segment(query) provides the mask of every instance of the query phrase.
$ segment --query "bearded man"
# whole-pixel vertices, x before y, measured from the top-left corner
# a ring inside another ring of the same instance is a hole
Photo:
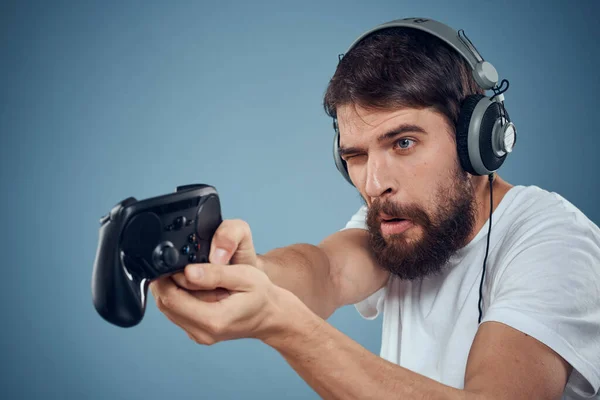
[[[188,265],[184,272],[152,282],[151,289],[160,310],[196,342],[205,345],[240,338],[256,338],[277,350],[306,382],[324,399],[599,399],[600,375],[600,229],[565,198],[535,186],[513,186],[495,173],[515,143],[516,131],[504,106],[502,87],[497,85],[494,68],[482,61],[471,42],[428,19],[407,19],[377,27],[359,38],[341,59],[324,97],[325,110],[335,121],[334,157],[337,167],[365,201],[344,227],[316,245],[296,244],[256,255],[249,225],[241,220],[224,220],[213,238],[208,263]],[[383,313],[383,336],[380,356],[374,355],[325,321],[339,307],[353,304],[363,317],[371,319]],[[492,87],[495,94],[489,99],[483,93]]]

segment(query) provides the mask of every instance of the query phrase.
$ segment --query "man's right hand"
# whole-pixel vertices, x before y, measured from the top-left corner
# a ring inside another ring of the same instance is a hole
[[[232,219],[223,221],[216,230],[212,240],[209,255],[209,263],[216,264],[245,264],[259,267],[258,258],[254,246],[252,238],[251,230],[247,222],[239,219]],[[206,301],[217,301],[227,296],[229,293],[222,289],[217,289],[208,291],[203,290],[191,283],[186,277],[185,271],[172,275],[172,278],[178,286],[195,292],[194,294]]]

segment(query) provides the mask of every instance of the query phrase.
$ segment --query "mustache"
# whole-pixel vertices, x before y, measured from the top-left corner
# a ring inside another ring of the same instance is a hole
[[[371,226],[379,226],[380,221],[379,214],[383,213],[387,215],[399,218],[411,220],[413,223],[428,226],[432,223],[428,214],[421,208],[418,205],[410,204],[401,205],[397,203],[388,200],[384,201],[376,201],[368,208],[367,219],[367,223]]]

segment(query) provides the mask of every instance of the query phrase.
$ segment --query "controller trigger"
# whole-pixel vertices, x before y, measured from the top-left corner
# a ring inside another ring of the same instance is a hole
[[[103,225],[110,220],[110,213],[108,213],[100,218],[100,222],[99,220],[101,226]]]
[[[116,220],[120,211],[125,208],[129,206],[137,201],[134,197],[128,197],[113,207],[109,213],[109,219],[112,221]]]
[[[176,192],[179,192],[194,189],[198,189],[206,187],[208,187],[208,185],[204,184],[190,184],[186,185],[183,185],[179,186],[176,188]]]
[[[137,201],[135,197],[128,197],[119,204],[124,208],[136,202]]]

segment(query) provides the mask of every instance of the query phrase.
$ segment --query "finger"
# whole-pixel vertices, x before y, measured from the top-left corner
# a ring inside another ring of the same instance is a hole
[[[167,279],[158,279],[153,284],[153,294],[155,294],[156,304],[160,311],[167,315],[180,326],[184,325],[190,327],[194,326],[198,321],[198,316],[202,316],[202,319],[209,320],[219,315],[218,308],[214,306],[219,302],[212,303],[200,301],[188,291],[177,286],[173,280]]]
[[[194,290],[198,290],[203,289],[199,287],[190,282],[186,277],[183,271],[172,275],[171,278],[175,283],[178,286],[186,289],[191,291]]]
[[[162,277],[150,282],[149,287],[149,289],[156,301],[159,297],[160,298],[162,286],[158,284],[160,283],[159,282],[170,278],[167,277]]]
[[[157,307],[170,321],[186,330],[191,327],[188,319],[172,313],[163,300],[168,295],[169,291],[172,291],[171,287],[175,283],[168,277],[162,277],[151,282],[149,286],[151,292],[155,300]]]
[[[209,256],[209,262],[216,264],[243,264],[256,265],[257,258],[253,243],[251,231],[247,222],[239,219],[233,219],[229,220],[225,220],[220,224],[212,238]]]
[[[212,303],[213,302],[217,302],[225,299],[230,296],[231,292],[226,289],[221,288],[217,288],[213,290],[200,290],[190,291],[190,294],[200,301],[208,302]]]
[[[199,300],[209,302],[214,302],[219,301],[229,296],[230,292],[228,290],[221,288],[217,288],[213,290],[206,290],[199,286],[191,282],[186,278],[184,273],[180,272],[171,276],[171,278],[177,286],[184,288],[190,292],[193,296]]]
[[[161,280],[154,283],[159,295],[157,302],[158,307],[168,319],[186,331],[189,337],[201,344],[212,344],[226,339],[230,336],[229,332],[232,328],[232,323],[244,314],[244,310],[248,305],[248,301],[243,298],[243,294],[238,294],[237,300],[232,299],[237,296],[230,296],[233,302],[216,302],[212,303],[199,301],[188,291],[180,288],[171,280]],[[254,267],[245,266],[249,269],[257,271]]]
[[[158,308],[167,319],[175,325],[182,329],[187,335],[191,339],[198,344],[211,345],[217,342],[215,338],[205,331],[197,327],[198,323],[187,316],[175,313],[165,306],[159,299],[157,303]]]
[[[194,264],[186,266],[184,272],[187,280],[193,285],[203,290],[212,290],[218,288],[223,288],[232,291],[250,291],[260,282],[264,279],[266,279],[266,275],[252,266],[240,264],[228,265],[204,264]]]
[[[192,300],[183,294],[187,291],[178,288],[173,280],[163,278],[152,282],[150,286],[156,301],[157,307],[168,320],[185,331],[189,338],[198,344],[209,345],[215,344],[219,341],[218,337],[221,327],[226,326],[219,320],[223,319],[222,313],[203,306],[211,302],[217,302],[229,296],[229,292],[223,289],[218,289],[207,292],[187,292],[189,296],[199,299],[203,301]],[[205,303],[201,302],[206,300],[210,300]]]

